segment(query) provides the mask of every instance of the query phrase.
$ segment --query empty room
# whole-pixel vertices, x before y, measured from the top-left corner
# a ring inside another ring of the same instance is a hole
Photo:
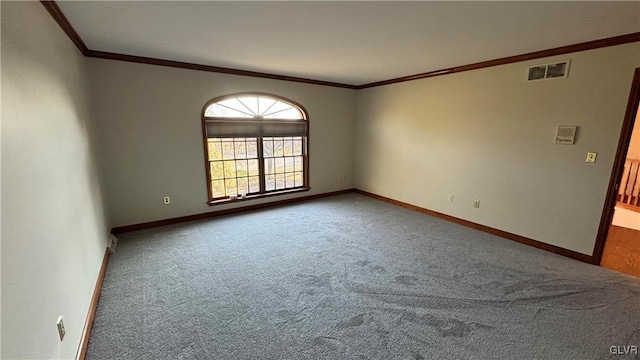
[[[640,1],[619,2],[189,1],[2,1],[1,8],[1,229],[0,358],[5,359],[446,359],[640,359],[640,125],[636,122],[640,101]]]

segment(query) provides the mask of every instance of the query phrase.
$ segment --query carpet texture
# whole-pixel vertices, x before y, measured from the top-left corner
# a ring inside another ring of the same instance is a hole
[[[595,266],[589,265],[356,194],[347,194],[298,204],[207,220],[121,234],[117,252],[109,259],[86,359],[555,359],[636,359],[640,356],[611,354],[611,346],[640,346],[640,280]]]

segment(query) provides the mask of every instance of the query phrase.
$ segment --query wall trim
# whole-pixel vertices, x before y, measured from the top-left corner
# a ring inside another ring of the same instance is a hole
[[[357,90],[444,75],[485,68],[558,55],[636,42],[640,41],[640,32],[633,33],[585,42],[549,49],[475,63],[417,74],[359,85],[355,85],[298,77],[206,65],[123,54],[100,51],[88,49],[82,40],[58,6],[54,0],[40,0],[41,3],[71,40],[86,57],[106,59],[186,69],[253,77],[295,82]]]
[[[130,55],[92,50],[88,50],[86,57],[114,60],[137,63],[170,67],[177,68],[219,73],[270,79],[333,87],[352,89],[357,89],[358,86],[334,82],[297,77],[260,72],[213,66],[183,62],[153,58]]]
[[[301,202],[344,194],[353,192],[415,211],[498,236],[507,239],[554,253],[580,261],[587,263],[594,264],[594,259],[592,256],[580,253],[511,233],[448,215],[390,198],[379,195],[355,188],[343,190],[265,203],[236,208],[172,218],[112,228],[112,233],[116,234],[193,221],[257,210],[276,207]]]
[[[79,346],[76,356],[76,360],[84,360],[86,355],[92,327],[100,295],[102,285],[106,272],[109,256],[109,252],[108,248],[105,252],[99,274],[96,283],[83,329]]]
[[[593,254],[594,263],[600,264],[604,252],[605,244],[612,221],[616,204],[616,197],[623,173],[625,160],[633,131],[640,100],[640,67],[635,69],[624,119],[619,139],[613,166],[611,172],[608,189],[606,195]]]
[[[251,205],[235,208],[203,213],[171,218],[148,222],[116,227],[112,228],[112,233],[116,234],[175,224],[211,218],[256,210],[276,207],[300,202],[323,198],[338,195],[349,193],[354,191],[354,189],[343,190],[288,199]]]
[[[593,264],[593,257],[580,253],[518,235],[476,223],[458,218],[397,200],[354,188],[354,192],[379,200],[399,206],[428,215],[452,222],[461,225],[485,232],[507,239],[544,250],[587,263]]]
[[[198,64],[154,58],[123,54],[92,50],[87,47],[59,7],[55,1],[51,0],[40,0],[41,4],[46,8],[49,13],[85,57],[97,58],[153,65],[210,72],[270,79],[311,84],[325,86],[352,89],[356,89],[357,86],[348,84],[290,76],[261,72]]]
[[[87,56],[89,50],[84,43],[78,34],[72,26],[55,1],[50,1],[42,0],[41,3],[49,13],[56,22],[67,35],[80,51],[83,55]]]
[[[486,61],[455,67],[402,77],[360,85],[357,90],[409,81],[450,74],[508,64],[530,60],[571,53],[619,45],[636,42],[640,41],[640,32],[637,32],[629,34],[601,39],[554,48]]]

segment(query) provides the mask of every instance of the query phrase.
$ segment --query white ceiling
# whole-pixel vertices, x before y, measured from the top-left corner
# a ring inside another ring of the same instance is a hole
[[[357,85],[588,41],[636,32],[640,32],[640,2],[415,2],[393,1],[388,2],[306,1],[276,2],[184,2],[106,1],[80,2],[59,0],[58,5],[89,49],[103,51],[292,76]]]

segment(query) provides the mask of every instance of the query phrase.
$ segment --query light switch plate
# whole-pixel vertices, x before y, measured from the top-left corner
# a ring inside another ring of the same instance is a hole
[[[586,162],[589,163],[594,163],[596,162],[597,154],[596,152],[589,152],[587,153]]]
[[[62,316],[59,316],[59,317],[56,323],[60,340],[61,341],[63,341],[66,331],[64,325]]]

